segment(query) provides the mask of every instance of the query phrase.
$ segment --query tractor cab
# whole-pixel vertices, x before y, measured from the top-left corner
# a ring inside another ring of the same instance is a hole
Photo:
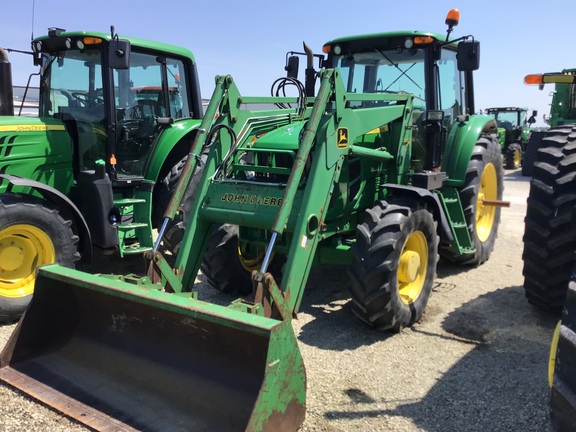
[[[532,115],[528,117],[528,108],[510,107],[502,107],[500,108],[487,108],[485,113],[494,118],[497,123],[501,136],[501,141],[507,144],[514,141],[525,141],[529,131],[529,126],[535,122],[536,111],[533,111]]]
[[[538,85],[540,90],[544,89],[545,84],[555,84],[555,90],[551,93],[552,99],[551,104],[550,115],[544,120],[553,128],[563,125],[576,123],[576,86],[574,85],[576,80],[576,69],[572,68],[562,70],[562,72],[557,72],[527,75],[524,80],[527,85]]]
[[[412,155],[413,165],[416,170],[426,169],[431,170],[440,166],[442,151],[448,132],[460,117],[474,112],[474,101],[472,85],[472,71],[479,67],[479,42],[473,40],[456,43],[468,37],[451,40],[439,34],[416,31],[399,31],[338,38],[323,45],[323,52],[328,56],[322,62],[322,67],[338,69],[347,93],[384,93],[402,95],[413,94],[413,121],[414,127]],[[356,101],[347,105],[352,108],[368,108],[376,105],[402,103],[403,101],[393,102]],[[458,22],[459,14],[457,10],[451,10],[446,21],[449,26],[448,36]],[[287,70],[293,70],[293,64],[287,64]]]
[[[193,73],[183,56],[160,47],[140,48],[138,42],[121,41],[114,35],[79,32],[65,32],[59,29],[51,29],[48,36],[37,38],[32,45],[42,70],[40,78],[40,117],[58,119],[64,122],[72,140],[73,160],[75,179],[79,172],[96,169],[97,161],[105,160],[111,180],[121,184],[145,178],[148,165],[158,138],[165,126],[178,119],[199,117],[201,108],[189,90]],[[159,55],[160,48],[165,52]]]

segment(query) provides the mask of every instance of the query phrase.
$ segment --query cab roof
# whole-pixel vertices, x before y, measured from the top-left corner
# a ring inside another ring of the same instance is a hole
[[[123,40],[128,40],[132,47],[145,48],[160,51],[177,56],[189,58],[194,62],[194,58],[193,54],[189,49],[178,46],[155,41],[125,36],[120,34],[118,37]],[[64,38],[69,38],[73,39],[85,37],[93,37],[102,39],[108,42],[110,41],[112,37],[110,33],[95,32],[87,31],[60,31],[57,36],[44,35],[36,38],[31,42],[33,44],[38,41],[43,41],[55,38],[66,39]]]
[[[385,32],[366,34],[346,36],[337,38],[332,40],[325,43],[325,45],[331,45],[341,43],[364,40],[379,39],[384,39],[402,37],[429,36],[434,38],[439,41],[444,41],[446,38],[446,36],[438,33],[427,32],[415,30],[415,31],[406,30],[402,31]]]

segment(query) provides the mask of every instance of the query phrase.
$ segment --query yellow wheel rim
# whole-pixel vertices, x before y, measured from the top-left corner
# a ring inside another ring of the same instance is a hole
[[[517,166],[520,164],[521,160],[521,154],[520,150],[516,149],[514,155],[514,165]]]
[[[549,358],[548,371],[548,382],[550,387],[552,387],[555,367],[556,356],[558,345],[560,334],[561,325],[561,321],[559,321],[556,327],[554,332],[550,350]]]
[[[56,259],[55,249],[51,239],[44,231],[34,226],[26,224],[19,224],[10,226],[0,230],[0,296],[11,298],[17,298],[31,294],[33,291],[36,274],[36,268],[41,265],[54,263]]]
[[[239,246],[238,249],[238,256],[241,264],[244,269],[250,273],[255,270],[260,270],[260,266],[264,258],[264,252],[259,253],[255,258],[250,258],[247,253],[247,252],[243,247]]]
[[[480,242],[484,242],[490,237],[494,224],[496,211],[496,207],[492,205],[485,205],[484,200],[498,200],[498,181],[495,167],[491,162],[485,166],[482,175],[477,200],[476,223],[476,235]]]
[[[428,246],[426,238],[422,232],[413,232],[408,238],[402,250],[399,262],[398,271],[398,285],[400,298],[403,303],[408,305],[413,303],[417,300],[421,293],[425,283],[428,266]]]

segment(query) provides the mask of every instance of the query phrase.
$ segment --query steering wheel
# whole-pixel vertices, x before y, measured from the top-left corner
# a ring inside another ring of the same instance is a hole
[[[85,108],[89,108],[100,107],[104,105],[103,89],[97,89],[91,96],[88,92],[82,91],[75,91],[71,92],[64,89],[60,89],[60,91],[69,101],[78,104],[78,106]]]

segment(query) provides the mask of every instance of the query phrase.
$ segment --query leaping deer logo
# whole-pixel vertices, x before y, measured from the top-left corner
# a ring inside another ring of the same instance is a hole
[[[338,148],[343,148],[347,147],[348,143],[348,129],[346,128],[339,128],[337,132],[338,132],[338,136],[337,145]]]

